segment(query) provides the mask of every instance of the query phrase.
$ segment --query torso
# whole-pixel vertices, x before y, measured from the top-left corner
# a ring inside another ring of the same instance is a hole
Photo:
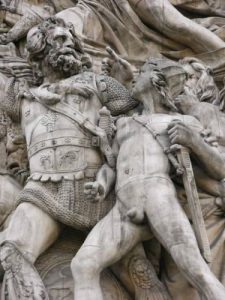
[[[148,176],[158,176],[169,177],[170,165],[167,157],[164,153],[163,147],[168,147],[169,145],[169,141],[167,132],[167,128],[170,122],[175,119],[180,120],[200,131],[202,128],[197,121],[193,122],[193,117],[178,115],[153,114],[149,116],[140,116],[135,119],[142,121],[147,122],[151,127],[159,136],[160,142],[164,145],[162,147],[152,134],[142,125],[131,117],[127,118],[121,118],[117,123],[117,138],[119,146],[119,152],[117,160],[117,186],[121,186],[134,178],[138,179],[139,177]]]
[[[101,155],[98,148],[92,147],[91,142],[92,138],[92,134],[86,130],[81,128],[75,121],[62,114],[55,112],[36,101],[32,101],[24,99],[22,106],[22,124],[25,133],[28,149],[31,173],[66,173],[77,172],[89,168],[98,168],[102,162]],[[69,94],[64,95],[64,101],[66,101],[69,110],[76,109],[86,117],[96,126],[100,115],[98,112],[102,105],[98,96],[95,84],[94,77],[89,74],[74,76],[61,82],[67,81],[68,84],[81,83],[93,90],[91,97],[85,98],[79,95]],[[38,95],[38,89],[34,89],[31,93]],[[31,155],[32,151],[35,151],[35,147],[40,150]]]

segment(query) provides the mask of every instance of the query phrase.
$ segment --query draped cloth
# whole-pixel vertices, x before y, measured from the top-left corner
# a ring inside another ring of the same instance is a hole
[[[87,46],[92,46],[94,50],[105,55],[104,49],[106,45],[110,45],[116,52],[124,57],[131,59],[144,61],[148,56],[160,56],[160,52],[163,50],[175,50],[183,47],[182,46],[158,33],[144,25],[127,0],[80,0],[76,6],[68,9],[57,14],[57,16],[71,22],[74,26],[76,30],[83,38]]]
[[[77,5],[60,12],[56,15],[66,21],[70,21],[74,26],[76,31],[83,39],[87,51],[93,56],[95,61],[98,60],[100,65],[100,60],[107,55],[104,48],[109,44],[118,54],[131,61],[135,61],[141,64],[150,56],[157,57],[165,56],[174,59],[179,59],[188,56],[198,56],[202,54],[196,54],[186,45],[182,44],[178,41],[174,41],[171,37],[165,35],[162,30],[160,32],[152,26],[148,24],[148,26],[144,23],[141,15],[138,10],[134,0],[79,0]],[[225,6],[220,0],[212,2],[208,1],[172,0],[170,2],[179,10],[184,14],[188,13],[189,19],[192,12],[194,17],[198,14],[199,18],[193,18],[194,22],[199,24],[212,32],[222,40],[225,40]],[[214,59],[213,64],[218,63],[217,50],[213,51]],[[211,50],[208,55],[204,53],[203,58],[208,62],[212,53]],[[219,66],[224,64],[220,58]],[[214,2],[218,2],[217,7]],[[224,69],[221,73],[224,74]]]

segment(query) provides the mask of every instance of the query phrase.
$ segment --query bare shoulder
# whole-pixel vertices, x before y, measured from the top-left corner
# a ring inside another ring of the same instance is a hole
[[[125,116],[123,117],[119,117],[116,122],[116,124],[117,128],[121,128],[130,123],[134,120],[132,119],[134,118]]]

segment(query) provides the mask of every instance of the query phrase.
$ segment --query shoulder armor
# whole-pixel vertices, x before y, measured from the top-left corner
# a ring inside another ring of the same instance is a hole
[[[138,105],[138,102],[132,98],[129,92],[123,85],[113,78],[108,76],[102,75],[98,75],[97,77],[96,75],[96,80],[97,86],[102,96],[102,100],[103,104],[104,105],[109,109],[112,115],[117,115],[128,112],[128,111],[132,109]]]

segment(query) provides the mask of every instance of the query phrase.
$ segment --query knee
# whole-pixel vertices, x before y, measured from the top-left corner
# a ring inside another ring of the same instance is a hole
[[[78,282],[84,282],[99,275],[101,271],[101,269],[100,265],[96,259],[96,258],[86,251],[80,252],[80,250],[72,260],[71,264],[71,268],[73,276],[75,283]]]

